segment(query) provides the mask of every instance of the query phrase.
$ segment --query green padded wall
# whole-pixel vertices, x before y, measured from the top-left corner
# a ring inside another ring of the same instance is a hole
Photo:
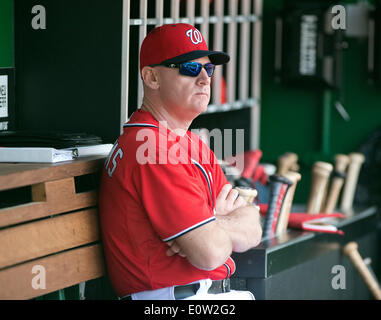
[[[13,19],[13,0],[1,0],[0,3],[0,68],[8,68],[14,66],[14,42]]]
[[[275,23],[276,11],[282,7],[286,1],[280,0],[264,1],[263,15],[262,62],[262,98],[260,144],[263,154],[262,160],[275,164],[278,156],[287,151],[295,152],[299,155],[302,178],[296,190],[295,201],[305,204],[309,194],[311,165],[317,160],[333,162],[334,155],[338,153],[349,153],[356,150],[372,131],[381,126],[381,85],[371,83],[368,78],[367,65],[368,44],[367,39],[345,38],[348,45],[343,54],[343,85],[340,93],[320,88],[289,86],[276,82],[274,69],[275,49]],[[340,94],[340,101],[350,116],[350,121],[345,121],[336,110],[334,103]]]

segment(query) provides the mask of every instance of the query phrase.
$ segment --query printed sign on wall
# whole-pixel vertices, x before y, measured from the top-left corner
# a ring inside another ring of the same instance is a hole
[[[6,75],[0,75],[0,118],[3,118],[8,117],[8,76]]]

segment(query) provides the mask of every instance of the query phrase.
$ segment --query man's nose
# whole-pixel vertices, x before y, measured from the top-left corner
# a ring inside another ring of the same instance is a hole
[[[199,83],[204,85],[206,84],[210,84],[210,79],[211,79],[208,75],[205,69],[206,68],[202,68],[202,69],[198,77],[198,81]]]

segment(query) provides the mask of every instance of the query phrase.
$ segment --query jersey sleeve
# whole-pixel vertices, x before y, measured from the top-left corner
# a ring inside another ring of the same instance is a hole
[[[137,165],[132,176],[133,182],[140,196],[142,204],[154,230],[163,241],[169,241],[216,219],[213,210],[208,203],[208,196],[205,191],[199,177],[195,174],[191,164],[145,164],[143,165]]]

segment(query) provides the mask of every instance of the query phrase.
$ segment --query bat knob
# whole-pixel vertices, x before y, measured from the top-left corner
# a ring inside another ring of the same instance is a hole
[[[270,182],[275,183],[281,183],[289,185],[291,185],[294,183],[291,180],[282,175],[276,174],[273,175],[269,177]]]
[[[354,153],[350,153],[349,155],[351,162],[355,162],[361,164],[365,161],[365,156],[362,154],[361,153],[357,153],[353,152]]]
[[[315,163],[313,167],[313,172],[315,172],[320,175],[328,178],[333,169],[333,168],[332,164],[325,162],[319,161]]]
[[[348,256],[352,253],[351,252],[359,250],[358,249],[358,245],[357,243],[352,241],[345,245],[343,249],[343,253]]]
[[[252,203],[257,195],[257,190],[255,189],[239,186],[241,187],[235,187],[235,189],[239,192],[240,196],[242,196],[248,203]]]
[[[350,157],[344,154],[337,154],[335,157],[335,170],[341,172],[345,172],[348,165],[350,161]]]

